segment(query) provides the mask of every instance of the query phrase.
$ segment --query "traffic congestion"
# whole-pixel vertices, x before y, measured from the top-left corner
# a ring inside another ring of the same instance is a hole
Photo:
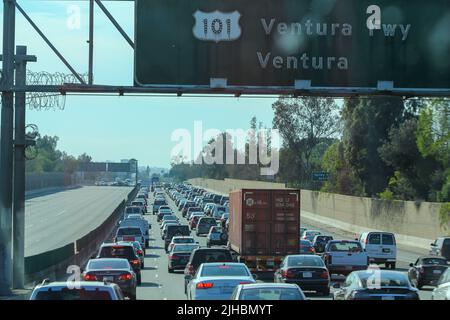
[[[236,190],[224,196],[184,183],[157,183],[141,187],[134,200],[130,201],[111,236],[82,268],[79,279],[55,282],[45,280],[34,288],[30,300],[148,300],[169,299],[206,300],[300,300],[317,299],[350,300],[423,300],[420,290],[427,289],[432,300],[450,300],[450,238],[438,238],[432,245],[428,256],[419,256],[405,269],[398,266],[395,234],[386,232],[365,232],[355,239],[346,239],[301,225],[299,193],[294,190]],[[163,286],[156,280],[167,279],[167,289],[162,295],[155,292]]]

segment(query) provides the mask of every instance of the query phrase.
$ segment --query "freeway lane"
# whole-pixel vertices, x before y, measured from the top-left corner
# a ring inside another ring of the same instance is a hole
[[[152,224],[150,245],[145,260],[145,267],[142,273],[142,285],[137,288],[137,299],[142,300],[186,300],[186,296],[184,293],[184,277],[182,271],[177,271],[171,275],[167,270],[168,259],[164,249],[164,244],[160,234],[160,225],[156,222],[156,217],[150,213],[145,217]],[[181,215],[174,203],[167,195],[166,197],[172,209],[179,218],[182,224],[186,224],[186,220]],[[429,300],[431,296],[432,287],[424,287],[420,292],[420,298],[423,300]],[[314,293],[304,292],[310,300],[331,300],[331,297],[324,297],[318,296]],[[194,238],[199,242],[201,246],[206,246],[206,237],[198,237],[193,233]],[[330,233],[338,239],[350,238],[340,234],[321,229],[326,233]],[[399,251],[399,256],[406,257],[415,255],[413,252]],[[337,282],[342,282],[345,278],[341,276],[333,276],[332,283]],[[398,270],[405,271],[406,261],[400,261]],[[154,202],[152,195],[149,199],[149,205]],[[331,293],[336,289],[331,288]]]
[[[75,241],[88,233],[100,225],[127,196],[132,189],[131,187],[102,187],[90,186],[72,190],[68,190],[26,200],[25,207],[25,256],[30,256],[60,247]]]

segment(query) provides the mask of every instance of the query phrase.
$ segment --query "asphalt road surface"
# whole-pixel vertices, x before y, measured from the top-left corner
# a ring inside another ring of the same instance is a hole
[[[168,257],[164,249],[164,243],[161,237],[159,224],[156,220],[156,216],[151,214],[151,205],[153,201],[152,195],[149,199],[149,213],[146,217],[152,226],[150,233],[150,248],[148,248],[145,260],[145,267],[142,273],[142,285],[137,288],[137,299],[142,300],[186,300],[187,298],[184,292],[184,278],[183,271],[177,271],[169,274],[167,269],[168,263]],[[408,261],[399,261],[397,269],[401,271],[406,271],[407,263],[412,258],[417,259],[416,253],[402,250],[398,250],[398,257]],[[182,224],[187,224],[186,220],[181,216],[174,203],[168,196],[165,197],[175,214],[179,217]],[[432,287],[424,287],[420,292],[420,298],[424,300],[429,300],[431,296]],[[323,297],[309,292],[305,292],[308,299],[315,300],[332,300],[331,295],[328,297]],[[323,230],[325,233],[333,235],[337,239],[350,239],[348,235],[339,234]],[[201,246],[206,246],[206,237],[197,237],[194,233],[190,234],[199,242]],[[342,276],[332,276],[332,283],[337,282],[342,282],[346,278]],[[317,225],[313,227],[317,230]],[[333,292],[333,287],[330,292]]]
[[[90,186],[76,189],[68,190],[26,200],[25,207],[25,256],[30,256],[54,249],[75,241],[90,232],[103,223],[106,219],[128,195],[132,189],[131,187],[102,187]]]

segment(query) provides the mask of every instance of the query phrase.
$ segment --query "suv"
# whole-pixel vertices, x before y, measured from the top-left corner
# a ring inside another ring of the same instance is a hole
[[[217,223],[215,219],[210,217],[206,217],[202,216],[204,217],[200,217],[197,223],[196,228],[196,234],[197,236],[205,234],[208,234],[211,228],[212,227],[217,225]]]
[[[164,248],[167,252],[168,247],[171,242],[173,237],[176,236],[190,236],[190,233],[189,226],[185,225],[168,225],[164,233]]]
[[[158,212],[160,206],[164,206],[168,204],[167,203],[165,200],[161,199],[155,199],[154,203],[153,204],[153,213],[154,215],[157,211]]]
[[[395,237],[393,233],[383,232],[366,232],[361,234],[358,240],[361,244],[362,248],[366,251],[369,258],[370,263],[380,264],[384,263],[387,268],[395,269],[396,265],[396,257],[397,253],[396,242]]]
[[[184,287],[185,293],[187,293],[187,286],[190,280],[191,280],[202,263],[221,262],[235,262],[230,250],[225,248],[198,248],[192,252],[190,256],[189,261],[184,271],[184,280],[185,278]]]
[[[117,284],[105,282],[84,282],[86,281],[72,282],[68,283],[67,281],[50,283],[48,280],[44,280],[41,284],[35,287],[30,297],[30,300],[124,300],[123,294],[120,288]],[[68,286],[70,283],[71,287]]]
[[[122,226],[118,228],[114,239],[114,242],[123,241],[138,241],[140,242],[142,247],[146,247],[146,242],[143,230],[142,231],[142,226],[138,226],[134,225],[132,226]]]
[[[450,261],[450,237],[439,237],[434,242],[430,244],[431,248],[430,249],[430,254],[432,255],[436,255],[444,257],[449,261]]]
[[[135,273],[137,277],[137,284],[140,285],[141,283],[141,261],[132,243],[121,244],[111,243],[104,243],[100,248],[98,255],[93,259],[106,258],[116,258],[127,259],[132,267],[132,268]]]

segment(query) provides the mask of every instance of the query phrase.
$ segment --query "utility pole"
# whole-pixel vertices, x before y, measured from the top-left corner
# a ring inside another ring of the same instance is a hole
[[[24,286],[24,278],[25,272],[24,263],[25,233],[25,150],[28,145],[33,145],[34,140],[29,140],[25,135],[26,92],[17,92],[15,95],[15,126],[14,149],[14,175],[13,218],[13,289],[22,289]],[[27,46],[16,46],[16,86],[26,86],[26,70],[27,62],[37,62],[36,56],[27,56]]]
[[[14,57],[15,35],[15,0],[4,0],[3,13],[3,38],[2,75],[1,84],[3,88],[2,94],[1,117],[0,142],[0,294],[5,295],[11,294],[12,282],[12,197],[13,175],[13,125],[14,117],[13,113],[14,95],[12,89],[14,85]]]

